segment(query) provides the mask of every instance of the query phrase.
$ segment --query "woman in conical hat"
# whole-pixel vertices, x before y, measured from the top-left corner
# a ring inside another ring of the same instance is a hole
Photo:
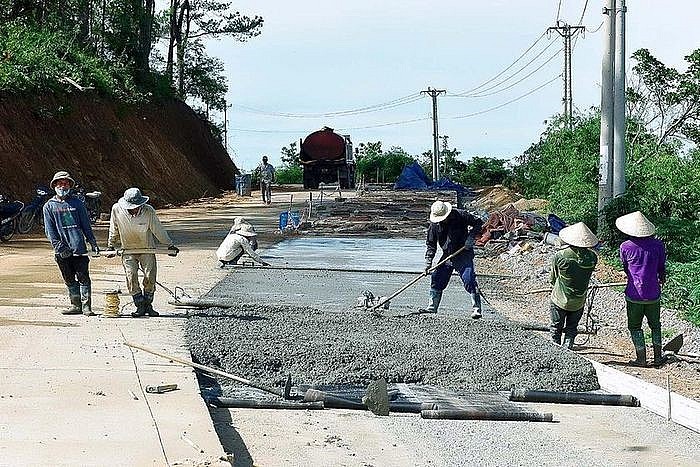
[[[590,279],[597,263],[597,255],[590,249],[600,242],[595,235],[582,221],[559,231],[559,236],[568,246],[556,253],[552,260],[550,271],[550,281],[553,287],[550,297],[551,337],[556,344],[561,345],[562,331],[564,335],[563,346],[572,349],[577,332],[577,327],[582,315]]]
[[[653,236],[657,228],[639,210],[615,219],[615,224],[618,229],[631,237],[620,245],[620,256],[627,278],[625,293],[628,326],[635,349],[636,359],[629,363],[639,366],[646,366],[646,350],[642,322],[645,316],[651,331],[655,366],[661,366],[664,361],[661,344],[660,301],[661,289],[666,277],[666,253],[664,243]]]

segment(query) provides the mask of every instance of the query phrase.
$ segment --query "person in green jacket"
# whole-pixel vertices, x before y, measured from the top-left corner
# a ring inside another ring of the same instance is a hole
[[[550,271],[550,281],[553,287],[550,297],[550,315],[551,319],[550,330],[552,341],[561,346],[562,331],[564,335],[563,346],[569,349],[573,348],[579,322],[582,317],[590,279],[598,261],[596,254],[590,249],[600,242],[593,233],[582,221],[559,231],[559,238],[569,246],[557,252],[553,258]]]

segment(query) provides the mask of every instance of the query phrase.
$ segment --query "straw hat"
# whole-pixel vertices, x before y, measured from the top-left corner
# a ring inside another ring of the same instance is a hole
[[[636,211],[629,214],[617,218],[615,222],[616,227],[625,234],[635,237],[648,237],[654,235],[656,229],[653,223],[651,223],[640,211]]]
[[[142,195],[142,194],[139,188],[128,188],[124,193],[123,197],[118,200],[118,204],[123,208],[127,210],[137,208],[147,203],[150,197]]]
[[[435,201],[431,206],[430,215],[430,221],[434,223],[438,223],[444,220],[448,217],[452,210],[452,205],[448,202],[439,201]]]
[[[595,235],[582,221],[573,225],[566,227],[559,232],[559,236],[562,241],[572,246],[587,248],[595,247],[599,242],[598,238]]]
[[[235,232],[237,234],[246,237],[253,237],[257,236],[257,234],[254,229],[250,224],[243,224],[240,229]]]

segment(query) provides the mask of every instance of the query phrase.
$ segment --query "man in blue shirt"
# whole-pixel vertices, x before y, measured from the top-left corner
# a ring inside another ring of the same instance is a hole
[[[100,254],[98,246],[92,230],[87,210],[84,203],[70,193],[75,183],[67,171],[59,171],[54,176],[50,185],[57,194],[44,205],[43,212],[45,232],[54,249],[55,259],[68,290],[71,306],[61,314],[83,314],[87,316],[94,316],[91,306],[91,282],[89,274],[87,251],[85,240],[89,241],[94,255]]]
[[[439,245],[443,252],[441,260],[465,247],[463,251],[438,267],[432,273],[431,278],[430,301],[428,307],[422,311],[433,313],[437,312],[444,290],[447,286],[453,271],[457,269],[465,289],[469,293],[472,303],[472,312],[471,317],[475,319],[481,318],[481,303],[473,260],[474,256],[473,247],[477,236],[481,233],[483,222],[466,211],[458,209],[453,209],[449,202],[435,201],[431,207],[430,218],[431,222],[427,232],[425,262],[425,274],[431,269],[433,260]]]

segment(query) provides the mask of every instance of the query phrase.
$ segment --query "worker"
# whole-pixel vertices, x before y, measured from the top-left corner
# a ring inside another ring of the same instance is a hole
[[[162,225],[157,216],[154,208],[148,204],[149,197],[142,194],[139,188],[130,188],[125,191],[123,196],[112,207],[111,212],[107,251],[107,256],[114,256],[114,244],[119,241],[123,250],[122,261],[126,276],[128,290],[137,309],[131,313],[131,317],[160,316],[153,308],[153,302],[157,277],[157,264],[155,252],[157,239],[161,244],[168,245],[168,256],[176,256],[180,250],[175,246],[168,233]],[[138,277],[139,268],[143,273],[143,290],[139,284]]]
[[[453,209],[450,202],[436,201],[431,205],[430,216],[430,224],[427,232],[425,262],[425,275],[429,274],[438,244],[443,252],[441,261],[461,248],[466,247],[463,251],[438,267],[432,272],[429,305],[420,311],[432,313],[437,313],[443,292],[449,282],[453,270],[457,270],[466,290],[470,294],[472,305],[471,317],[475,319],[481,318],[481,300],[474,265],[474,252],[473,248],[477,237],[481,232],[483,222],[478,218],[463,210]]]
[[[275,170],[273,166],[268,163],[268,157],[263,155],[262,161],[257,170],[259,174],[260,180],[260,186],[262,198],[264,204],[271,204],[271,185],[275,180]]]
[[[556,253],[552,259],[550,271],[550,281],[553,287],[550,297],[550,314],[551,320],[550,329],[552,341],[558,345],[562,345],[562,331],[564,335],[563,346],[572,350],[577,333],[577,328],[583,314],[589,283],[598,260],[596,253],[591,248],[599,243],[598,239],[583,221],[562,229],[559,233],[559,238],[568,245]]]
[[[627,279],[625,295],[628,328],[635,348],[636,359],[629,363],[636,366],[647,366],[646,351],[642,322],[645,316],[650,329],[654,355],[654,366],[661,366],[665,360],[662,353],[661,340],[660,304],[661,290],[666,278],[666,253],[664,243],[653,236],[657,228],[639,210],[616,219],[615,224],[620,231],[630,237],[620,245],[620,257]]]
[[[91,305],[91,282],[89,272],[89,261],[85,240],[90,244],[94,255],[99,255],[99,249],[90,222],[87,210],[83,202],[71,193],[72,188],[76,185],[74,180],[67,171],[58,171],[49,184],[56,194],[43,205],[43,216],[46,236],[54,248],[55,259],[68,290],[71,307],[61,312],[66,315],[81,314],[88,316],[94,316]]]
[[[255,261],[259,262],[264,266],[269,266],[269,263],[265,262],[255,251],[257,248],[257,234],[253,226],[246,221],[241,217],[235,217],[234,223],[225,239],[222,242],[217,250],[216,254],[221,267],[234,264],[246,253]]]

